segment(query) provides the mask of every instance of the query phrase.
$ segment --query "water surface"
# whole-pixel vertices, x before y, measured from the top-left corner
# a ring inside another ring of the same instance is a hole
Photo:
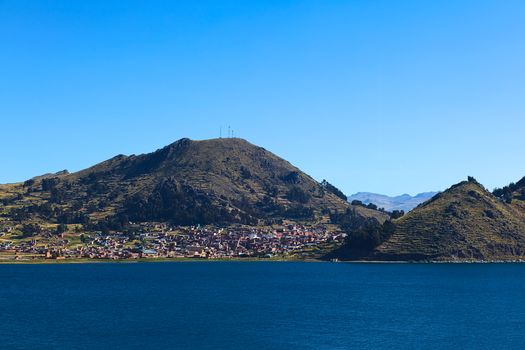
[[[0,345],[6,349],[94,349],[98,348],[157,349],[440,349],[460,348],[481,349],[522,349],[525,342],[525,264],[359,264],[244,262],[189,262],[184,263],[16,265],[0,265],[0,276],[2,283],[0,290]]]

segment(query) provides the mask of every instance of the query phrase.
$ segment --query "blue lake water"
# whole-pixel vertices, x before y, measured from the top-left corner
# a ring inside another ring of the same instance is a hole
[[[525,264],[363,264],[240,262],[236,263],[197,262],[189,263],[9,265],[0,265],[0,349],[299,349],[523,349],[525,345]]]

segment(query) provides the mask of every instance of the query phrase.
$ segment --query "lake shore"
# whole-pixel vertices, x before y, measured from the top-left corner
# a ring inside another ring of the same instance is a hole
[[[31,259],[33,260],[25,259],[18,260],[14,259],[4,259],[0,260],[0,265],[7,264],[86,264],[109,263],[119,264],[146,263],[173,263],[196,262],[203,262],[201,263],[210,262],[210,263],[217,262],[328,262],[328,261],[316,259],[304,259],[270,258],[272,259],[264,258],[242,258],[220,259],[209,259],[187,258],[151,258],[129,259],[121,259],[117,260],[113,259],[91,259],[87,258],[77,259]]]
[[[129,259],[92,259],[88,258],[72,259],[23,259],[17,260],[13,257],[12,259],[0,259],[0,265],[26,264],[31,265],[40,264],[44,265],[63,264],[129,264],[152,263],[178,263],[197,262],[201,263],[238,262],[293,262],[316,263],[333,263],[356,264],[500,264],[525,263],[525,260],[454,260],[432,261],[379,261],[366,260],[344,261],[333,261],[318,259],[277,258],[240,258],[218,259],[179,258],[151,258]]]

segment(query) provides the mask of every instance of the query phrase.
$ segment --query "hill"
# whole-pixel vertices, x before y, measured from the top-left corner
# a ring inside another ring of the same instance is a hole
[[[0,186],[0,220],[16,224],[33,223],[41,225],[60,224],[79,224],[88,229],[112,228],[117,229],[128,221],[140,222],[165,221],[180,225],[213,224],[267,224],[284,219],[308,221],[319,220],[330,213],[353,209],[359,217],[375,217],[382,221],[386,220],[386,214],[360,207],[352,208],[327,182],[319,183],[286,161],[263,148],[253,145],[243,139],[230,138],[199,141],[182,139],[152,153],[128,156],[120,155],[81,171],[71,174],[66,171],[33,178],[23,183]]]
[[[409,211],[436,195],[439,192],[427,192],[418,194],[414,196],[407,194],[392,197],[385,195],[367,192],[359,192],[348,197],[348,201],[351,202],[355,200],[359,201],[366,205],[371,204],[375,204],[379,208],[383,208],[387,211],[391,212],[395,210],[402,210],[405,212]]]
[[[525,215],[523,199],[517,195],[522,192],[517,187],[513,193],[513,200],[506,202],[495,196],[470,177],[468,181],[462,182],[441,193],[394,222],[395,227],[387,240],[378,246],[368,258],[380,260],[510,260],[525,258]]]

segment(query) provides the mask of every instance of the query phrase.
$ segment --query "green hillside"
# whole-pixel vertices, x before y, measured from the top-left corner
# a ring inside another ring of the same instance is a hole
[[[473,179],[462,182],[439,194],[395,222],[395,230],[389,239],[376,248],[368,258],[382,260],[512,260],[525,257],[525,238],[524,201],[516,199],[508,203],[496,197]]]

